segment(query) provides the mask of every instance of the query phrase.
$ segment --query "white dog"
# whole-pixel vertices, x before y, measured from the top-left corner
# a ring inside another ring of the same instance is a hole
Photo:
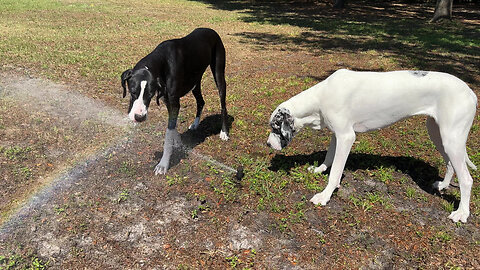
[[[311,203],[325,205],[329,200],[334,190],[339,187],[341,178],[348,155],[356,137],[355,133],[381,129],[405,118],[416,115],[428,115],[427,126],[430,137],[445,160],[447,167],[446,175],[443,181],[437,181],[433,186],[439,190],[448,187],[454,172],[458,175],[461,197],[458,209],[450,214],[449,218],[455,222],[459,221],[466,222],[469,215],[469,204],[473,180],[466,166],[477,169],[469,159],[466,152],[466,143],[469,131],[476,113],[477,97],[465,82],[450,74],[436,72],[414,71],[370,72],[357,72],[343,69],[337,71],[323,81],[280,104],[271,115],[270,122],[272,129],[266,144],[276,150],[284,148],[303,127],[308,126],[317,129],[328,127],[333,134],[325,159],[320,166],[308,168],[319,174],[332,166],[327,185],[323,191],[313,196]]]

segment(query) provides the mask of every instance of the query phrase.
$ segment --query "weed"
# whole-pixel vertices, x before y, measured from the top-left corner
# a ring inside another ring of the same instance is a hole
[[[32,170],[30,168],[26,167],[22,167],[14,171],[14,174],[21,177],[26,180],[30,178],[32,175]]]
[[[276,227],[280,232],[284,233],[289,229],[288,218],[284,218],[286,217],[278,219],[276,223]]]
[[[447,262],[445,265],[445,269],[454,270],[459,270],[464,269],[460,266],[458,266],[450,262]]]
[[[198,218],[198,209],[196,208],[192,210],[191,214],[191,218],[194,219]]]
[[[184,183],[188,178],[187,176],[183,176],[183,177],[175,173],[176,174],[171,175],[167,175],[165,176],[166,180],[166,182],[169,186],[176,185],[174,184],[180,185]]]
[[[206,201],[206,197],[205,195],[201,195],[197,197],[198,201],[200,201],[201,204],[196,207],[192,210],[190,216],[193,218],[191,219],[195,219],[199,217],[199,213],[205,213],[209,211],[210,210],[210,206]],[[198,195],[197,193],[196,195]]]
[[[54,210],[57,215],[64,213],[64,215],[67,208],[68,210],[68,205],[66,204],[62,205],[64,206],[60,206],[54,207]]]
[[[444,210],[450,213],[451,212],[454,210],[454,204],[453,202],[443,201],[442,200],[442,205]]]
[[[444,243],[449,242],[452,238],[448,233],[441,231],[439,232],[435,235],[435,237],[436,239]]]
[[[364,138],[361,138],[356,144],[356,146],[354,150],[356,152],[364,153],[368,154],[373,153],[374,148],[373,148],[368,140]]]
[[[406,192],[406,196],[409,198],[414,198],[416,194],[416,190],[415,189],[411,187],[407,187]]]
[[[45,263],[40,259],[36,257],[33,257],[31,263],[31,267],[28,269],[37,270],[42,270],[47,268],[48,263],[49,262]]]
[[[136,172],[132,164],[128,161],[123,161],[119,169],[120,173],[124,174],[130,177],[133,177],[136,173]]]
[[[17,268],[16,266],[20,265],[24,259],[20,257],[22,256],[16,255],[11,255],[10,257],[0,256],[0,266],[5,267],[0,269],[13,269]]]
[[[0,269],[4,270],[15,269],[41,270],[47,269],[48,263],[49,261],[45,262],[36,256],[31,254],[24,256],[15,254],[7,257],[0,255]]]
[[[295,182],[299,183],[303,183],[306,189],[314,191],[319,191],[323,190],[324,186],[324,184],[327,180],[328,179],[328,175],[324,174],[314,174],[310,172],[309,172],[302,167],[296,167],[291,170],[290,174],[293,178]],[[316,161],[314,164],[315,167],[319,165]]]
[[[124,189],[120,194],[117,200],[117,203],[121,203],[122,202],[127,201],[127,200],[129,197],[129,191],[126,189]]]
[[[32,148],[28,146],[27,147],[13,146],[12,147],[6,148],[1,148],[2,151],[7,159],[12,160],[23,160],[27,158],[26,155],[28,153],[32,151]]]
[[[387,199],[386,199],[381,195],[377,193],[368,193],[366,198],[357,198],[353,195],[349,195],[351,196],[349,198],[356,207],[360,207],[366,212],[370,210],[370,209],[374,207],[374,205],[378,203],[388,209],[390,206]]]
[[[428,200],[428,198],[424,195],[426,194],[420,193],[422,194],[418,194],[418,196],[417,196],[419,200],[421,200],[425,202],[429,201]]]
[[[186,265],[180,264],[177,266],[177,270],[186,270],[191,269]]]
[[[229,263],[230,267],[234,269],[234,268],[238,267],[236,266],[242,262],[239,260],[238,256],[234,255],[232,256],[230,256],[225,258]]]
[[[211,184],[210,184],[214,191],[216,193],[223,196],[223,197],[227,202],[231,202],[236,200],[238,195],[238,183],[234,182],[232,176],[230,175],[222,175],[220,179],[222,179],[220,183],[217,178],[217,180],[211,182]]]
[[[318,240],[321,244],[325,244],[326,242],[325,236],[323,234],[321,235],[317,235]]]
[[[375,176],[378,176],[379,180],[384,183],[387,183],[392,181],[393,179],[393,173],[395,170],[396,169],[392,168],[380,166],[374,173]]]
[[[406,183],[407,183],[408,179],[407,177],[403,176],[398,180],[402,185]]]

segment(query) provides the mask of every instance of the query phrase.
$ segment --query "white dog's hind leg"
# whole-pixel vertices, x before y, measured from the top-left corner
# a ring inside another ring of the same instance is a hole
[[[460,201],[458,209],[450,214],[449,217],[451,219],[455,222],[461,221],[465,223],[469,215],[469,208],[471,192],[471,188],[473,183],[473,180],[469,173],[468,169],[464,160],[464,158],[459,155],[459,156],[452,157],[452,164],[458,177],[460,188]]]
[[[444,189],[449,187],[452,178],[454,173],[454,170],[448,156],[445,151],[440,133],[439,127],[435,120],[431,117],[428,117],[426,124],[429,135],[436,148],[443,157],[447,167],[445,176],[443,181],[437,181],[433,184],[433,188],[434,188],[440,191]]]
[[[449,217],[451,219],[455,222],[461,221],[465,223],[469,215],[469,206],[470,202],[471,190],[473,184],[473,180],[468,170],[466,162],[466,151],[465,144],[468,133],[467,129],[467,135],[461,134],[457,136],[456,134],[452,134],[449,129],[448,134],[441,134],[444,135],[449,135],[449,137],[441,136],[444,141],[445,151],[447,154],[458,178],[460,189],[460,201],[458,209],[450,214]],[[465,138],[462,142],[462,137]]]
[[[311,172],[316,173],[322,173],[327,170],[327,168],[331,166],[333,161],[336,148],[336,137],[334,133],[331,138],[330,144],[328,148],[326,156],[323,162],[319,167],[311,166],[307,169]]]
[[[320,193],[318,193],[312,197],[310,201],[315,204],[319,204],[324,205],[329,201],[332,194],[334,190],[340,186],[340,182],[344,167],[350,151],[353,144],[355,140],[355,134],[353,130],[343,134],[335,134],[336,138],[336,142],[335,155],[333,159],[333,162],[329,177],[328,183],[324,190]]]

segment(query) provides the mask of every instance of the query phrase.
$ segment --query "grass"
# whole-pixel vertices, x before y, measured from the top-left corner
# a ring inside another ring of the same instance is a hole
[[[27,256],[23,256],[18,254],[14,254],[7,257],[0,255],[0,269],[5,270],[21,269],[36,270],[43,270],[48,268],[49,263],[42,260],[35,255],[31,254]]]
[[[33,150],[30,146],[23,146],[25,147],[19,146],[12,146],[10,147],[0,147],[0,152],[3,152],[4,155],[7,159],[12,160],[22,160],[27,159],[27,154]]]
[[[130,192],[126,189],[124,189],[119,195],[117,201],[117,203],[121,203],[127,201],[130,196]]]
[[[350,195],[349,198],[355,207],[359,207],[363,209],[365,213],[366,212],[372,209],[375,205],[379,205],[383,206],[387,209],[391,208],[389,201],[380,194],[378,193],[367,193],[365,197],[361,198],[362,197],[359,198],[354,195]]]
[[[322,226],[326,231],[315,242],[342,242],[341,234],[328,229],[338,219],[346,220],[335,230],[373,227],[370,213],[379,213],[388,223],[395,220],[395,215],[385,210],[390,208],[389,194],[375,189],[351,194],[341,199],[335,192],[336,204],[325,207],[312,207],[306,197],[325,188],[329,174],[314,175],[307,170],[309,164],[323,160],[330,136],[328,131],[307,130],[297,135],[289,147],[281,152],[274,152],[263,145],[269,132],[268,118],[272,110],[284,100],[318,82],[338,68],[367,70],[428,69],[450,72],[467,81],[477,93],[480,86],[477,67],[480,44],[478,27],[457,21],[443,24],[427,24],[420,18],[390,12],[410,12],[422,16],[421,12],[389,7],[382,12],[368,9],[380,3],[370,2],[363,8],[379,17],[372,18],[359,11],[356,2],[348,13],[338,13],[319,4],[322,10],[308,4],[297,6],[280,2],[274,7],[261,1],[135,1],[129,4],[119,0],[107,1],[18,1],[4,0],[0,9],[0,47],[1,69],[7,71],[15,67],[23,67],[37,76],[70,83],[82,92],[125,111],[127,101],[120,99],[119,74],[153,49],[160,41],[185,35],[198,26],[213,27],[221,35],[227,50],[227,97],[229,112],[233,119],[230,142],[219,143],[217,136],[209,136],[196,147],[199,152],[210,155],[233,167],[241,164],[245,169],[245,177],[240,181],[212,164],[198,164],[188,159],[173,167],[164,179],[166,192],[177,189],[182,191],[200,187],[195,178],[189,178],[190,174],[200,172],[207,183],[206,195],[195,195],[191,198],[206,202],[187,210],[187,215],[201,223],[203,213],[216,220],[220,209],[232,210],[241,205],[267,214],[276,230],[289,236],[302,235],[311,227]],[[358,136],[345,170],[345,186],[351,174],[374,179],[396,188],[411,180],[420,185],[433,180],[444,172],[440,157],[429,141],[424,126],[424,118],[418,117],[401,122],[387,129]],[[36,120],[52,128],[42,142],[30,144],[28,138],[9,144],[0,144],[0,159],[15,175],[15,181],[24,183],[38,178],[38,163],[58,165],[54,161],[40,158],[41,162],[32,161],[32,156],[42,157],[46,150],[39,146],[52,144],[59,139],[77,148],[75,132],[65,132],[58,123],[50,122],[40,115]],[[142,165],[131,157],[114,164],[108,175],[132,183],[147,179],[143,171],[151,171],[149,161]],[[217,95],[211,75],[207,72],[203,81],[206,117],[219,112]],[[248,255],[237,253],[221,257],[230,268],[253,268],[252,250]],[[194,99],[188,94],[183,100],[178,130],[185,130],[194,114]],[[480,165],[478,116],[471,131],[468,151],[473,162]],[[162,138],[164,130],[156,129],[158,122],[164,121],[164,109],[152,105],[152,116],[157,118],[141,131]],[[480,215],[480,170],[471,172],[475,182],[472,192],[472,214]],[[132,187],[114,186],[112,203],[131,204]],[[13,120],[7,121],[9,106],[1,106],[0,132],[14,134]],[[414,187],[401,187],[400,194],[423,203],[427,198]],[[452,242],[449,233],[434,235],[433,240],[443,243]],[[154,141],[145,136],[144,145],[160,150],[160,140]],[[454,204],[439,202],[438,207],[449,212]],[[59,215],[65,213],[67,207],[61,205],[53,210]],[[98,129],[93,123],[84,123],[83,129]],[[312,216],[318,216],[322,223],[311,225]],[[232,220],[238,214],[233,211],[228,213]],[[11,262],[5,256],[0,266]],[[354,248],[344,250],[347,257]],[[344,216],[334,211],[349,212]],[[348,186],[349,191],[358,187]]]

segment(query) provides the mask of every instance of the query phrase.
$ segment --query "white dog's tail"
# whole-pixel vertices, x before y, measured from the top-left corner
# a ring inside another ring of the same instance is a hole
[[[469,167],[474,170],[477,170],[477,167],[473,164],[471,160],[469,158],[467,153],[466,158],[466,162]]]

